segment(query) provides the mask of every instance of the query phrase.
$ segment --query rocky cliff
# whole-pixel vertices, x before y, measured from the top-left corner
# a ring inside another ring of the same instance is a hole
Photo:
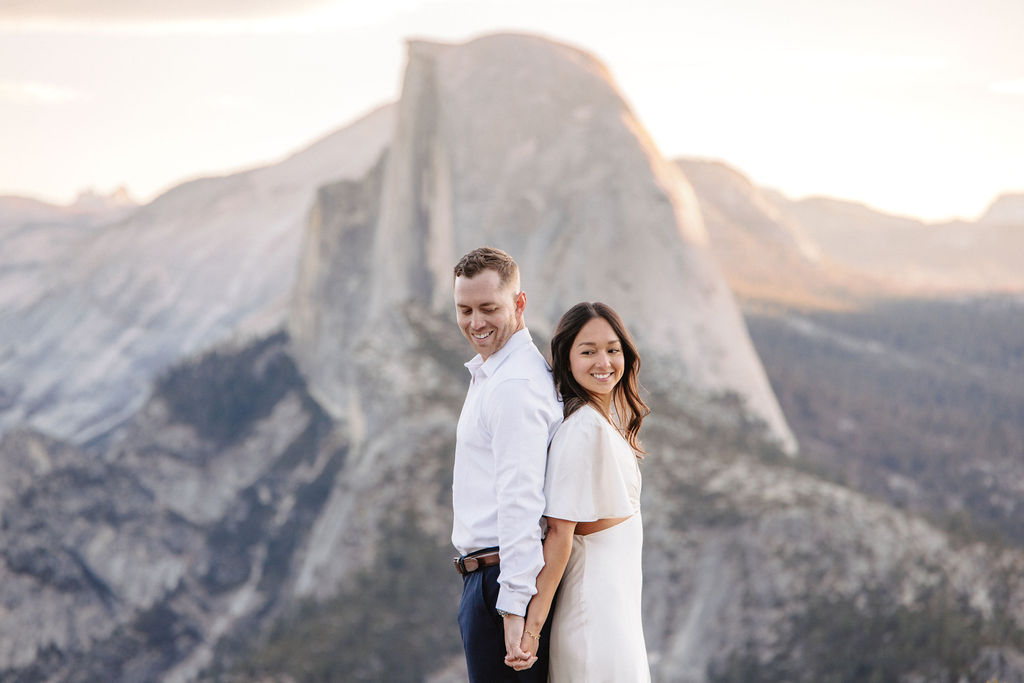
[[[146,407],[113,437],[101,458],[31,433],[10,433],[0,446],[3,469],[0,602],[4,607],[0,678],[19,680],[317,680],[460,680],[460,649],[453,617],[459,582],[449,565],[451,429],[461,402],[463,341],[448,320],[404,314],[422,342],[411,356],[423,393],[382,387],[367,414],[367,426],[380,414],[397,418],[376,434],[355,423],[332,420],[308,394],[281,335],[208,354],[165,374]],[[740,404],[718,406],[737,417],[734,424],[710,423],[682,397],[656,392],[645,440],[645,628],[657,681],[820,680],[823,673],[875,667],[881,680],[1018,679],[1024,606],[1024,554],[1004,547],[955,540],[923,520],[815,476],[772,447],[755,424],[743,424]],[[846,646],[854,635],[861,649]]]
[[[665,358],[661,372],[674,374],[680,390],[706,396],[732,393],[743,398],[751,416],[768,424],[770,434],[791,451],[795,445],[751,345],[735,302],[712,257],[694,192],[675,166],[662,158],[616,89],[603,65],[579,50],[529,36],[500,35],[458,46],[412,42],[393,142],[383,169],[379,194],[354,221],[373,221],[374,232],[362,278],[349,251],[307,250],[302,271],[365,283],[366,310],[354,316],[348,306],[319,298],[325,285],[303,277],[295,299],[299,312],[288,325],[301,364],[315,394],[337,415],[345,411],[350,399],[346,382],[336,380],[351,362],[324,343],[344,329],[347,337],[388,338],[400,346],[408,343],[409,329],[389,326],[395,310],[410,305],[434,315],[451,315],[451,264],[473,247],[491,243],[513,253],[520,265],[528,298],[527,324],[539,334],[549,335],[561,313],[582,299],[604,301],[622,312],[649,358]],[[323,310],[318,324],[311,324],[309,309]]]
[[[0,677],[4,680],[190,680],[210,662],[212,645],[241,627],[239,621],[270,609],[288,578],[297,532],[309,527],[346,455],[343,446],[333,441],[331,423],[308,396],[279,335],[239,349],[220,350],[163,376],[151,401],[115,436],[113,444],[103,455],[90,454],[30,431],[12,431],[0,444],[2,523],[0,530],[0,600],[5,612],[0,624]]]
[[[24,220],[7,230],[0,225],[0,317],[4,322],[0,353],[0,432],[21,423],[81,443],[119,424],[140,407],[155,376],[172,363],[240,332],[266,331],[281,323],[292,286],[306,216],[317,187],[327,182],[364,175],[391,137],[392,108],[386,107],[278,164],[219,178],[203,178],[179,186],[145,206],[105,222],[83,222],[82,216],[70,210]],[[27,216],[23,203],[7,202],[11,212]]]

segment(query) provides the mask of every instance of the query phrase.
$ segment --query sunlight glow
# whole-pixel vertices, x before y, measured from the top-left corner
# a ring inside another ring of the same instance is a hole
[[[990,85],[990,89],[993,93],[1008,95],[1024,95],[1024,79],[1020,79],[1018,80],[1014,80],[997,82]]]
[[[998,193],[1024,191],[1024,129],[1019,125],[1024,52],[1018,48],[1019,3],[983,0],[972,6],[945,5],[922,26],[920,13],[900,2],[822,3],[788,0],[769,6],[759,0],[726,0],[710,4],[561,0],[294,0],[190,0],[174,6],[154,0],[41,0],[31,5],[0,5],[0,168],[0,193],[71,199],[83,187],[128,186],[145,201],[185,178],[279,159],[399,95],[408,38],[460,43],[491,32],[530,32],[586,50],[607,66],[621,93],[664,157],[716,157],[763,185],[797,198],[813,193],[864,202],[882,210],[935,220],[977,216]]]
[[[62,104],[79,100],[84,98],[83,93],[71,88],[50,84],[34,82],[0,82],[0,101],[5,101],[17,104]]]

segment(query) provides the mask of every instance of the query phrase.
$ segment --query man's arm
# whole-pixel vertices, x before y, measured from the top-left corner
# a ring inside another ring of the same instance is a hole
[[[492,394],[487,417],[495,460],[495,486],[498,514],[498,537],[501,559],[500,587],[496,608],[514,615],[525,616],[528,603],[536,591],[536,577],[544,564],[541,540],[540,522],[545,506],[543,489],[551,414],[550,404],[538,394],[527,380],[513,379],[502,382]]]

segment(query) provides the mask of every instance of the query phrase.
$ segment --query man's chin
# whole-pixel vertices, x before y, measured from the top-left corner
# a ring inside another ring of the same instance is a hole
[[[479,340],[471,336],[467,337],[472,347],[479,352],[479,351],[489,349],[492,347],[492,343],[495,337],[495,333],[491,333],[489,336],[481,340]]]

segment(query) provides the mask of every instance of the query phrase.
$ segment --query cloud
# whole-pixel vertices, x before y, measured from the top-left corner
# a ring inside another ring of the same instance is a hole
[[[1024,95],[1024,79],[1011,80],[992,83],[989,87],[992,92],[997,94],[1012,95]]]
[[[110,0],[0,0],[0,31],[22,32],[146,34],[218,34],[309,33],[339,28],[355,29],[381,24],[435,0]]]
[[[63,104],[83,99],[84,94],[74,89],[62,86],[35,82],[0,82],[0,101],[18,104]]]
[[[258,19],[291,15],[330,4],[332,0],[175,0],[171,2],[163,0],[73,0],[7,0],[0,3],[0,21],[20,21],[58,24],[65,23],[142,23],[162,21],[234,20]]]

